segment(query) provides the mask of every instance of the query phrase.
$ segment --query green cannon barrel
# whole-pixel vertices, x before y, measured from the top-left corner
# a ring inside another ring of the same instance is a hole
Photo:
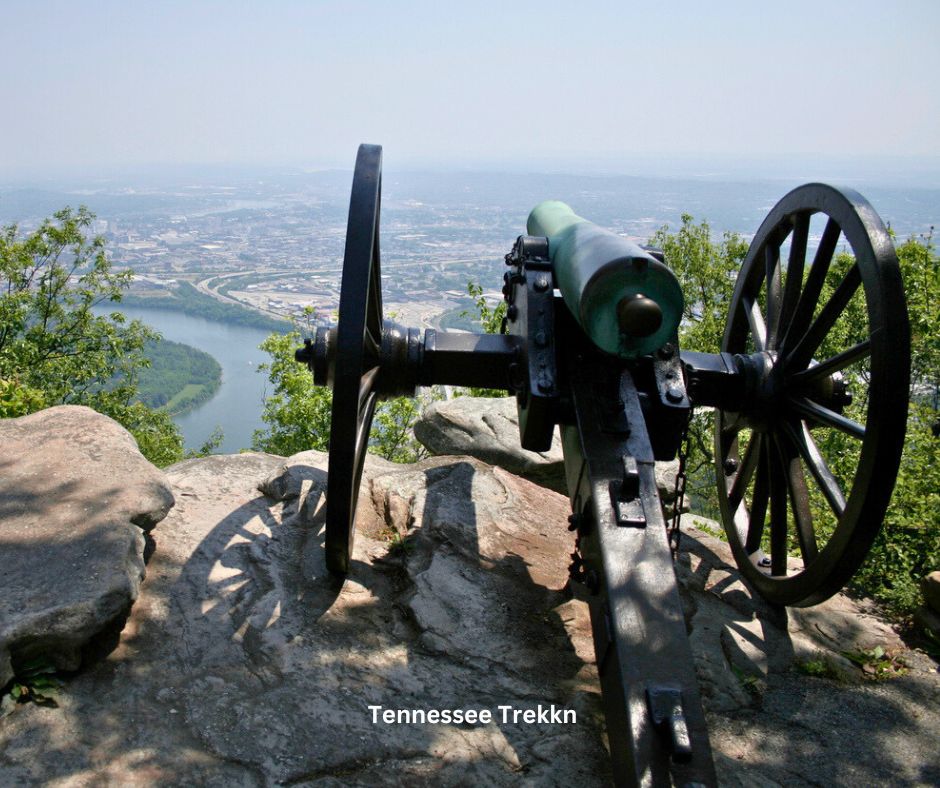
[[[683,296],[679,283],[670,269],[639,246],[578,216],[563,202],[551,200],[540,203],[529,215],[526,229],[531,236],[547,236],[555,280],[567,306],[585,332],[599,348],[611,354],[629,359],[653,352],[671,339],[676,331],[682,316]]]

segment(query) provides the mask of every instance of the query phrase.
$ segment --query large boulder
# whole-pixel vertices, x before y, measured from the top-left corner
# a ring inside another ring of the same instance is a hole
[[[452,399],[430,403],[414,426],[416,439],[434,456],[467,455],[496,466],[548,488],[567,495],[564,461],[560,438],[556,428],[550,449],[540,453],[522,449],[520,445],[518,416],[515,398],[456,397]],[[656,463],[656,478],[661,500],[665,506],[674,500],[678,460]]]
[[[453,399],[434,402],[424,409],[414,428],[416,438],[433,456],[471,456],[566,495],[564,463],[560,439],[556,428],[550,449],[545,452],[533,452],[521,448],[516,401],[513,397],[494,398],[472,397],[458,397]]]
[[[132,436],[116,422],[85,407],[60,406],[17,419],[0,420],[0,553],[0,687],[12,677],[15,663],[42,659],[63,670],[74,670],[80,666],[82,648],[94,637],[123,619],[137,596],[144,569],[145,533],[165,516],[175,501],[163,474],[141,455]]]

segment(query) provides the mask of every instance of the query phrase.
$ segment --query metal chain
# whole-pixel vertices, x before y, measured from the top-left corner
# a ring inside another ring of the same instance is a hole
[[[675,492],[671,520],[668,526],[668,539],[673,559],[677,559],[679,551],[681,534],[680,526],[686,486],[686,461],[690,446],[689,425],[691,421],[691,413],[689,420],[686,424],[681,437],[678,456],[679,460],[679,465],[676,476]]]

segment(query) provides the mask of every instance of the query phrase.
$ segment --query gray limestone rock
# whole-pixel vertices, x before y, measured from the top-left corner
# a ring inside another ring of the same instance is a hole
[[[927,605],[935,612],[940,613],[940,569],[930,573],[922,579],[921,586],[924,599]]]
[[[556,428],[550,449],[542,454],[521,449],[516,401],[513,397],[496,398],[458,397],[450,400],[434,402],[426,408],[414,427],[415,437],[435,456],[468,455],[566,495],[567,491],[561,442]],[[663,504],[670,504],[674,498],[678,460],[670,462],[657,463],[656,478]]]
[[[914,611],[913,620],[914,626],[922,632],[927,631],[935,639],[940,639],[940,614],[932,608],[923,604]]]
[[[92,638],[122,619],[137,596],[144,569],[145,532],[166,516],[175,501],[163,474],[140,455],[133,437],[114,421],[85,407],[58,406],[21,418],[0,421],[0,554],[4,563],[0,578],[0,687],[13,676],[13,661],[42,658],[63,670],[75,670],[81,662],[81,650]]]
[[[167,470],[178,504],[156,532],[157,548],[117,650],[70,682],[55,710],[23,705],[0,724],[0,783],[365,786],[378,785],[602,785],[610,778],[587,607],[562,592],[573,537],[566,531],[566,498],[468,457],[437,457],[415,465],[394,465],[369,457],[364,472],[352,573],[341,588],[328,577],[323,564],[323,525],[327,456],[306,451],[287,459],[258,453],[190,460]],[[687,518],[677,570],[720,783],[731,785],[937,785],[936,739],[940,730],[940,675],[907,650],[910,672],[889,682],[867,682],[855,666],[837,663],[842,650],[903,647],[868,605],[839,596],[812,611],[782,611],[755,597],[737,573],[727,544],[708,535],[717,525]],[[393,710],[533,708],[541,704],[577,711],[577,725],[512,722],[453,724],[372,722],[371,705]],[[841,679],[808,677],[799,668],[806,660],[833,662]]]
[[[434,455],[469,455],[489,464],[498,466],[541,485],[566,494],[563,458],[560,440],[556,429],[549,451],[538,453],[522,449],[519,443],[519,431],[516,401],[513,397],[496,398],[458,397],[453,399],[433,403],[426,408],[414,428],[416,438]]]
[[[96,779],[117,784],[221,784],[384,785],[418,784],[463,785],[604,785],[609,775],[587,609],[563,593],[571,536],[566,529],[567,499],[471,458],[436,458],[407,467],[368,459],[363,480],[352,573],[340,589],[324,570],[322,541],[326,454],[308,452],[286,459],[256,453],[191,460],[167,469],[178,504],[160,527],[143,596],[134,607],[119,648],[104,662],[77,677],[68,688],[67,713],[49,717],[44,709],[19,709],[0,727],[0,750],[23,754],[40,738],[50,746],[42,758],[15,757],[0,764],[0,783],[19,767],[35,781]],[[488,709],[495,719],[485,724],[375,723],[369,705],[395,710]],[[552,706],[576,711],[575,725],[503,719],[498,706],[532,709]]]

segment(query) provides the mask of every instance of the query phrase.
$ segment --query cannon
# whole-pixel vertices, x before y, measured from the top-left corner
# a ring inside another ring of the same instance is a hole
[[[686,297],[662,255],[591,223],[558,201],[537,205],[505,260],[503,292],[507,306],[502,334],[479,334],[405,328],[383,319],[380,258],[381,147],[363,144],[358,151],[350,203],[337,325],[319,327],[295,356],[311,368],[316,384],[333,386],[324,547],[328,569],[341,578],[349,571],[358,492],[375,402],[438,384],[503,389],[517,397],[521,446],[537,451],[547,449],[558,426],[563,444],[573,546],[569,582],[589,603],[614,779],[620,785],[714,785],[715,773],[673,565],[679,506],[667,525],[657,490],[653,463],[680,455],[693,407],[714,409],[714,475],[726,536],[742,575],[770,604],[802,606],[818,603],[842,588],[863,561],[883,521],[898,470],[905,435],[910,371],[909,328],[902,282],[890,235],[869,202],[852,190],[812,183],[792,190],[771,210],[753,238],[734,286],[721,345],[713,350],[679,348],[678,332]],[[844,468],[846,455],[827,456],[823,438],[834,433],[848,441],[857,466]]]

